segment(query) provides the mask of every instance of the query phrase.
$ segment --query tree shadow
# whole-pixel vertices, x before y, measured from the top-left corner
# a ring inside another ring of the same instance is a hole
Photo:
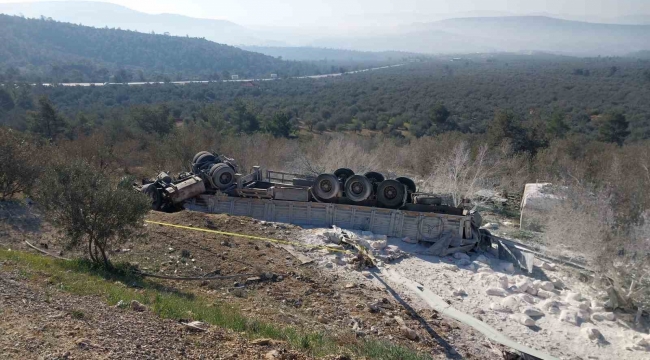
[[[147,279],[137,274],[135,269],[131,264],[125,263],[114,264],[112,269],[108,269],[100,265],[93,263],[85,258],[64,263],[68,269],[81,273],[98,276],[108,281],[114,282],[116,281],[122,283],[128,287],[146,289],[173,294],[188,300],[192,300],[196,298],[194,294],[180,290],[174,287],[165,285],[161,283]]]
[[[431,337],[433,339],[444,348],[447,358],[454,359],[463,359],[463,356],[450,344],[433,329],[422,316],[417,313],[394,289],[373,271],[372,274],[401,305],[406,309],[407,309],[414,319],[418,321]]]
[[[42,221],[39,215],[31,205],[25,204],[19,201],[0,201],[0,222],[10,226],[13,230],[21,232],[40,232],[42,223]]]

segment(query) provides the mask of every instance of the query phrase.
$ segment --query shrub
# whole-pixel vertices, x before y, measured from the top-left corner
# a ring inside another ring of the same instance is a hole
[[[4,201],[14,196],[19,193],[25,193],[30,191],[40,172],[40,167],[38,163],[39,157],[36,146],[26,137],[22,134],[10,129],[0,128],[0,199]]]
[[[108,267],[112,267],[107,256],[107,250],[115,243],[123,241],[134,234],[140,225],[144,216],[150,208],[149,199],[143,194],[137,193],[127,185],[119,186],[112,183],[107,176],[83,160],[76,159],[65,163],[56,163],[47,169],[37,183],[36,199],[48,219],[60,230],[65,233],[68,247],[85,246],[92,261]]]

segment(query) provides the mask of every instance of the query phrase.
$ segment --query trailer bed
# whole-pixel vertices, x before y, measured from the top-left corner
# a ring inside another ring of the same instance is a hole
[[[286,201],[267,199],[243,198],[219,195],[203,194],[188,200],[184,203],[185,209],[208,213],[227,214],[239,216],[246,216],[261,220],[288,223],[303,226],[329,227],[333,225],[346,229],[368,231],[378,234],[401,238],[408,237],[413,240],[435,243],[444,236],[451,236],[456,239],[454,246],[464,246],[478,243],[479,237],[471,223],[472,215],[458,215],[379,208],[342,204],[295,201]]]

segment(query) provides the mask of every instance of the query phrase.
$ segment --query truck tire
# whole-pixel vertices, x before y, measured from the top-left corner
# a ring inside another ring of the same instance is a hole
[[[320,174],[316,179],[312,188],[314,195],[318,198],[324,200],[329,200],[337,197],[340,191],[341,187],[339,180],[335,175],[331,174]]]
[[[344,184],[347,179],[354,175],[355,175],[353,170],[346,168],[339,168],[334,172],[334,176],[335,176]]]
[[[194,156],[192,160],[192,164],[198,163],[197,162],[198,158],[203,155],[208,154],[210,154],[210,152],[206,151],[200,151]]]
[[[233,169],[226,164],[220,163],[219,164],[215,164],[210,168],[209,175],[209,181],[212,187],[216,189],[223,190],[229,187],[234,183],[235,179],[235,173]]]
[[[414,181],[412,179],[404,177],[399,177],[395,179],[395,180],[405,185],[407,188],[409,192],[414,193],[416,192],[416,185]]]
[[[151,209],[157,211],[159,211],[162,207],[162,195],[158,189],[156,188],[154,184],[149,184],[143,189],[143,193],[147,195],[151,200]]]
[[[374,172],[368,172],[363,175],[367,178],[372,182],[375,183],[380,183],[384,181],[385,179],[384,175],[380,174],[382,173]]]
[[[200,174],[201,170],[210,169],[217,160],[215,156],[212,154],[207,152],[197,157],[195,162],[193,164],[192,169],[195,174]]]
[[[370,180],[364,176],[360,175],[354,175],[346,180],[344,188],[345,196],[349,199],[355,202],[361,202],[367,200],[371,196],[373,188],[372,184]]]
[[[388,208],[398,208],[403,205],[406,192],[406,186],[396,180],[386,180],[379,184],[377,192],[377,199],[380,204]]]

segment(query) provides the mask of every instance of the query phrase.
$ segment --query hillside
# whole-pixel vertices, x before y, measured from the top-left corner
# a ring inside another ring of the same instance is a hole
[[[428,23],[419,23],[403,27],[396,33],[344,39],[331,38],[314,41],[314,46],[347,48],[368,51],[394,50],[398,51],[438,53],[465,53],[495,51],[541,51],[580,56],[619,55],[650,48],[650,25],[623,25],[591,23],[558,19],[541,16],[512,16],[508,17],[458,18]]]
[[[229,21],[216,19],[200,19],[174,14],[148,14],[133,10],[126,7],[110,3],[81,1],[66,1],[64,6],[59,2],[46,1],[34,3],[14,3],[0,4],[0,13],[11,15],[21,15],[30,18],[50,17],[58,21],[67,22],[101,28],[106,27],[126,29],[147,33],[153,31],[160,34],[167,33],[178,36],[203,37],[209,40],[230,45],[245,44],[261,44],[265,42],[258,38],[251,30]]]
[[[134,31],[111,29],[102,29],[48,20],[28,19],[0,14],[0,73],[4,75],[4,81],[50,81],[73,82],[138,81],[171,79],[214,79],[235,74],[245,77],[266,76],[273,72],[282,75],[303,75],[316,73],[315,66],[303,63],[282,61],[272,57],[209,41],[204,39],[139,33]]]
[[[241,46],[242,49],[250,51],[256,52],[275,57],[281,57],[285,60],[306,61],[337,62],[356,63],[360,62],[367,63],[390,63],[401,62],[411,58],[421,58],[426,56],[422,54],[394,51],[373,52],[311,47],[283,47],[261,46]]]

